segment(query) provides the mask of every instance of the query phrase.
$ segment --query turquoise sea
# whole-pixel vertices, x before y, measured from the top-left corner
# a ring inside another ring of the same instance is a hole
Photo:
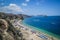
[[[28,26],[32,28],[40,31],[46,33],[44,34],[48,34],[58,38],[60,38],[60,16],[46,16],[48,17],[42,16],[33,16],[35,17],[26,18],[23,20],[23,24]]]

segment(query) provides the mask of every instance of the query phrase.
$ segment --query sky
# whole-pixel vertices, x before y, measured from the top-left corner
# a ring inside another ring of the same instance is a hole
[[[0,12],[12,13],[17,14],[21,14],[34,15],[42,15],[55,16],[60,16],[60,0],[0,0]]]

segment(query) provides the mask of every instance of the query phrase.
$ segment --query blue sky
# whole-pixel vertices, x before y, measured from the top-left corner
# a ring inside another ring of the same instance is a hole
[[[54,16],[58,16],[56,15],[60,16],[60,0],[0,0],[0,11],[3,12],[11,13],[18,14],[20,13],[30,15],[45,15]]]

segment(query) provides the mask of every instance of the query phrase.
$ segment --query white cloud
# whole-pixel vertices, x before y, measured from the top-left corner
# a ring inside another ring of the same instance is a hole
[[[14,11],[21,12],[22,12],[22,11],[21,7],[15,4],[11,4],[7,7],[10,9]]]
[[[31,0],[25,0],[25,3],[22,3],[22,6],[27,6],[29,1]]]
[[[31,0],[26,0],[24,1],[29,2]]]
[[[22,6],[27,6],[27,3],[22,3]]]
[[[10,4],[7,6],[3,6],[5,7],[0,8],[1,11],[2,8],[2,11],[11,12],[23,12],[23,11],[20,6],[19,6],[15,4]]]

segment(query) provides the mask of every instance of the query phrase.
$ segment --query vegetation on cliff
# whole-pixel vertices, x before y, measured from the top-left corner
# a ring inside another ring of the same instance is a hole
[[[15,27],[14,29],[14,26],[9,22],[14,19],[18,19],[23,20],[24,19],[22,15],[11,14],[3,13],[5,12],[0,12],[0,40],[25,40],[23,37],[23,35],[19,29],[18,31]]]

